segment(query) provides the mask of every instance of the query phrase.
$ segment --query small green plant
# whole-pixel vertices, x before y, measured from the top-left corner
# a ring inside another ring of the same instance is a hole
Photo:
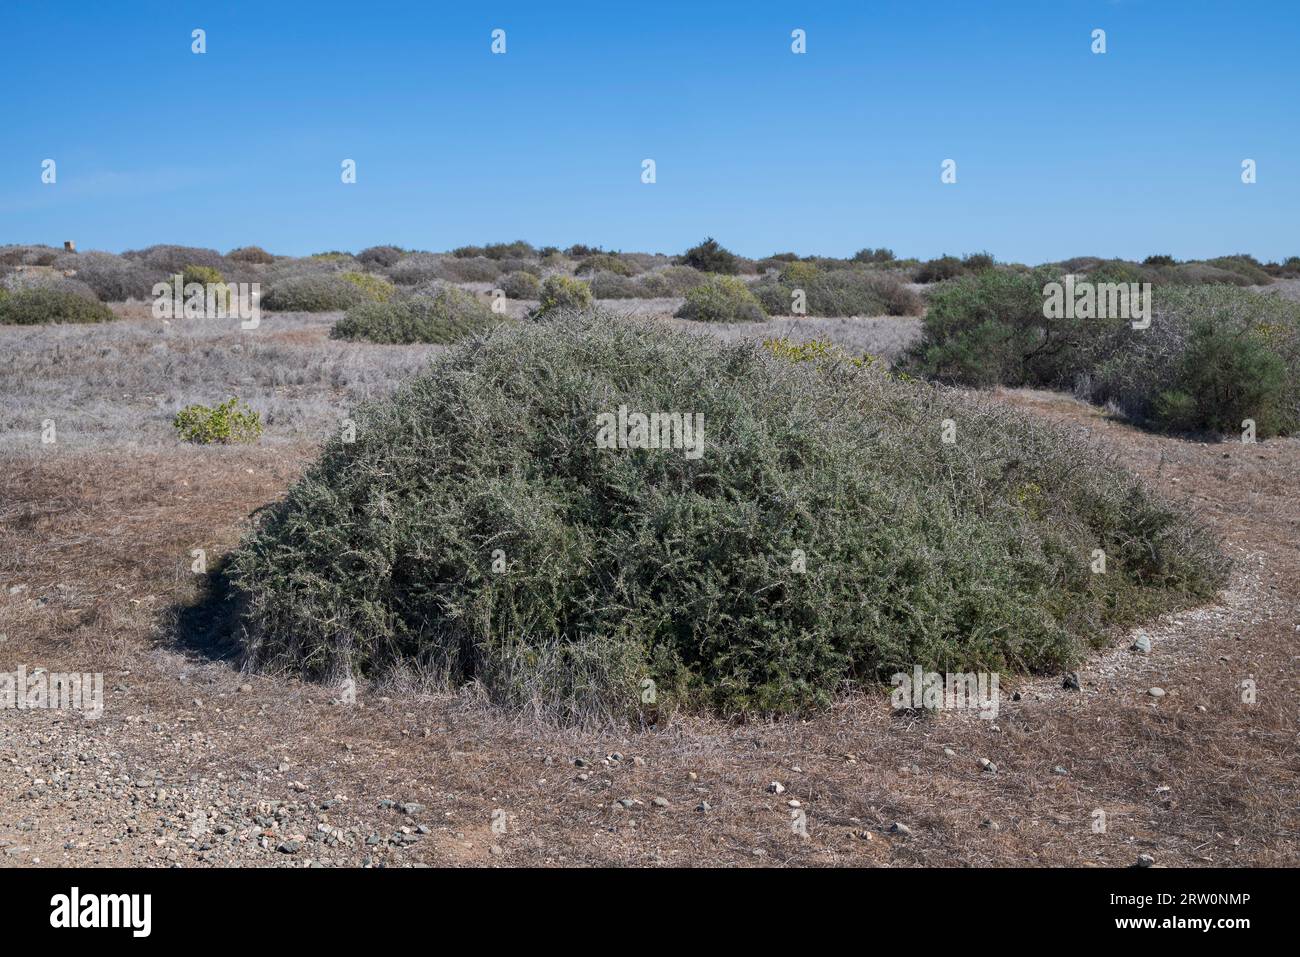
[[[371,300],[382,303],[389,301],[395,291],[395,286],[384,278],[372,274],[360,272],[347,272],[342,274],[341,278],[355,285]]]
[[[542,284],[540,294],[540,304],[535,313],[535,317],[559,310],[584,310],[593,306],[593,295],[589,284],[560,274],[556,274],[546,278]]]
[[[222,444],[254,442],[262,435],[263,429],[259,414],[236,398],[232,397],[225,402],[213,407],[193,403],[178,412],[173,421],[174,428],[183,440],[199,444]]]

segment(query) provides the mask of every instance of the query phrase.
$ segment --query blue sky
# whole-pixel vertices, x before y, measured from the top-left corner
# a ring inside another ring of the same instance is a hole
[[[843,3],[566,3],[137,2],[5,0],[0,26],[0,80],[8,94],[0,130],[0,242],[63,242],[116,251],[164,242],[227,248],[254,243],[287,255],[388,243],[427,249],[522,238],[539,245],[581,242],[626,250],[678,252],[709,234],[737,252],[845,255],[865,246],[890,246],[902,257],[989,250],[1001,259],[1037,262],[1088,254],[1140,258],[1159,251],[1187,259],[1247,251],[1267,260],[1300,254],[1300,3],[1290,0],[1252,2],[911,0]],[[1241,161],[1257,161],[1258,183],[1241,184]],[[489,52],[494,28],[506,29],[507,54]],[[357,161],[357,183],[340,183],[340,162]],[[957,184],[940,183],[940,163],[957,161]],[[1092,29],[1106,29],[1107,53],[1090,52]],[[207,30],[207,54],[190,52],[194,28]],[[795,27],[807,32],[807,54],[789,50]],[[57,162],[57,184],[40,183],[45,158]],[[657,163],[657,183],[640,182],[645,157]]]

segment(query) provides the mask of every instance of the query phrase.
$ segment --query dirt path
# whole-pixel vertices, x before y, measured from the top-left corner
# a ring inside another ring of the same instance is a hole
[[[1187,498],[1222,533],[1238,568],[1220,604],[1161,620],[1145,630],[1154,645],[1149,656],[1130,651],[1127,640],[1081,669],[1081,691],[1065,691],[1059,679],[1004,680],[998,720],[946,713],[933,718],[895,715],[883,691],[845,702],[816,719],[740,727],[693,719],[645,734],[601,735],[516,728],[466,700],[389,698],[361,688],[356,706],[336,703],[333,689],[240,674],[207,655],[166,644],[165,608],[192,589],[191,549],[217,555],[235,541],[249,512],[279,495],[310,456],[310,448],[129,451],[37,454],[6,460],[0,493],[0,669],[104,672],[105,712],[99,720],[50,711],[0,711],[0,865],[385,864],[1131,865],[1144,853],[1167,865],[1300,865],[1300,761],[1297,757],[1297,703],[1300,699],[1300,441],[1207,445],[1147,435],[1107,420],[1091,407],[1047,393],[1003,393],[1005,401],[1085,429],[1161,490]],[[806,836],[794,833],[792,811],[806,814]],[[1254,704],[1241,700],[1247,679],[1258,688]]]

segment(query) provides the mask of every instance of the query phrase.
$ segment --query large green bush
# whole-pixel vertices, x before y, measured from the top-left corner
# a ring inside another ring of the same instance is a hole
[[[61,289],[46,287],[19,288],[0,299],[0,324],[30,325],[52,323],[93,323],[111,321],[117,317],[109,308],[94,298]]]
[[[677,317],[697,321],[722,323],[755,322],[765,320],[766,314],[762,305],[742,280],[733,276],[710,275],[699,285],[687,292],[685,302],[676,313]]]
[[[679,263],[705,273],[736,274],[740,269],[740,263],[737,257],[711,237],[684,252]]]
[[[365,303],[354,307],[331,330],[331,338],[394,344],[419,343],[450,344],[484,331],[497,323],[500,318],[472,294],[447,284],[428,295],[419,295],[403,300]]]
[[[569,721],[634,712],[649,679],[663,708],[680,701],[731,713],[781,711],[823,705],[842,689],[920,665],[942,671],[1048,670],[1068,667],[1113,626],[1209,596],[1223,579],[1224,562],[1204,528],[1072,435],[1033,418],[888,375],[872,365],[832,360],[787,362],[754,343],[727,344],[658,323],[582,313],[505,326],[444,355],[390,398],[357,411],[355,441],[335,439],[229,561],[249,663],[329,680],[351,673],[378,677],[396,671],[435,676],[452,686],[473,681],[498,703]],[[597,445],[598,417],[627,410],[703,416],[701,457],[677,448],[610,448]],[[1094,549],[1107,553],[1106,574],[1093,574]],[[943,420],[954,420],[956,443],[941,441]]]

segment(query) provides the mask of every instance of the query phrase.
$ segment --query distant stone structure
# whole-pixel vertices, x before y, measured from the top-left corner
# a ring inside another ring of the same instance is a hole
[[[64,241],[64,247],[65,251],[67,252],[76,253],[76,245],[74,241]]]

